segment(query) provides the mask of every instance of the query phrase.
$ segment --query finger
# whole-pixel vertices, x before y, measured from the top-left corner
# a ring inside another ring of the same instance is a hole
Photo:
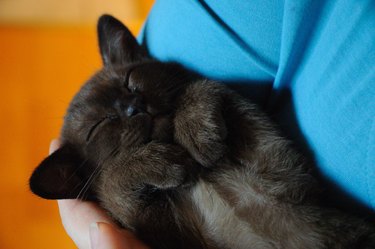
[[[131,233],[123,229],[118,229],[115,225],[100,222],[98,223],[94,223],[90,225],[90,231],[91,249],[150,249],[141,242]]]
[[[99,248],[108,248],[105,243],[110,243],[110,245],[116,246],[110,248],[124,248],[145,249],[149,249],[140,242],[139,242],[133,234],[125,230],[119,229],[102,209],[95,204],[90,202],[77,200],[58,200],[58,204],[63,225],[67,233],[78,247],[81,249],[90,249],[90,231],[89,233],[90,224],[105,224],[103,228],[99,230],[104,232],[98,235],[104,246]],[[50,154],[52,153],[60,147],[60,141],[57,139],[53,139],[50,144]]]
[[[89,237],[89,225],[94,222],[98,222],[101,221],[111,223],[111,219],[107,216],[105,212],[93,203],[80,201],[81,200],[58,200],[58,203],[60,214],[64,228],[68,234],[78,247],[83,249],[86,248],[90,248]],[[49,150],[50,154],[52,153],[60,147],[60,142],[57,138],[51,141]]]
[[[77,200],[58,200],[59,209],[63,225],[66,231],[71,238],[80,249],[86,249],[90,248],[89,229],[91,223],[97,222],[101,222],[112,223],[111,219],[107,215],[104,210],[100,209],[96,204],[90,202]]]
[[[53,139],[50,144],[49,150],[49,154],[51,154],[55,151],[60,147],[60,141],[57,139]]]

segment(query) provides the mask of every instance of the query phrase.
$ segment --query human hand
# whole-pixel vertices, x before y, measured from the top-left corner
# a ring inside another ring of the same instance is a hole
[[[98,206],[95,203],[77,200],[58,200],[58,204],[63,225],[67,233],[78,247],[81,249],[149,249],[141,242],[130,232],[120,228],[114,224],[110,217]],[[60,146],[58,140],[52,140],[50,147],[50,154]]]

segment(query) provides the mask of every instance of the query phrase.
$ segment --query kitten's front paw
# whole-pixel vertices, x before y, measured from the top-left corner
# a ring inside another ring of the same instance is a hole
[[[175,145],[152,142],[141,148],[137,153],[142,160],[138,160],[138,167],[142,167],[141,180],[146,184],[152,185],[161,189],[165,189],[177,187],[191,182],[195,177],[198,167],[194,161],[182,147]]]
[[[225,141],[227,136],[227,128],[222,113],[222,104],[221,87],[217,84],[206,82],[202,82],[204,83],[191,85],[187,90],[176,113],[174,122],[175,128],[175,138],[177,142],[187,149],[194,159],[198,161],[202,165],[206,167],[213,166],[226,152],[226,145]]]
[[[193,158],[203,166],[208,167],[212,166],[221,158],[222,158],[226,151],[225,139],[226,135],[225,126],[220,124],[216,127],[208,127],[201,124],[202,118],[197,122],[190,122],[190,124],[185,126],[187,128],[183,132],[178,134],[179,141],[190,153]],[[208,123],[212,121],[208,121]]]
[[[174,164],[161,168],[157,169],[152,176],[147,179],[147,183],[156,187],[160,189],[166,189],[178,187],[184,183],[186,178],[187,178],[187,174],[182,165]]]

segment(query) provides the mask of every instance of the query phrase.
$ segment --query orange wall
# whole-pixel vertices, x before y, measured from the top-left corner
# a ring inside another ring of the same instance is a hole
[[[95,23],[90,27],[80,27],[48,26],[50,27],[0,25],[0,156],[1,161],[0,172],[0,196],[1,200],[0,221],[0,248],[74,248],[74,244],[70,240],[65,233],[60,222],[56,202],[43,200],[31,194],[28,188],[28,179],[35,166],[47,155],[49,142],[53,138],[58,136],[64,113],[71,98],[81,85],[101,64],[98,52],[95,30]],[[135,32],[139,30],[140,24],[133,24],[130,28]]]

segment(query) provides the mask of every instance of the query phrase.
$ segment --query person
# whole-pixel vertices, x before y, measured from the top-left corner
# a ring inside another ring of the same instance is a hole
[[[289,137],[313,159],[320,175],[333,185],[337,186],[334,191],[344,192],[343,203],[331,196],[340,196],[334,192],[329,198],[337,205],[343,207],[348,206],[349,198],[373,211],[375,207],[375,135],[375,2],[371,0],[345,0],[341,1],[311,0],[295,0],[274,1],[254,0],[250,1],[236,0],[199,0],[191,1],[157,0],[153,6],[139,39],[152,56],[162,61],[175,61],[209,78],[222,81],[252,99],[265,109],[280,126],[285,135]],[[93,204],[71,200],[58,202],[63,222],[68,233],[80,248],[90,248],[88,233],[92,240],[93,248],[145,248],[131,234],[115,227],[110,219]],[[91,222],[105,222],[98,225],[89,226]]]

